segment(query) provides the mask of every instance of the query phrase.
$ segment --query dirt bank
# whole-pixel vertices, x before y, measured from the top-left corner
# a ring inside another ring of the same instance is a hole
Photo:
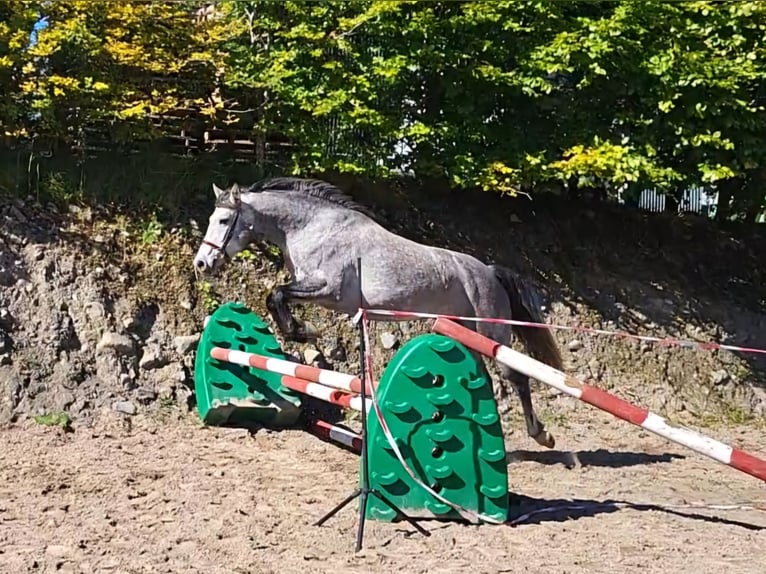
[[[192,368],[195,344],[205,316],[221,301],[241,300],[264,314],[263,297],[284,273],[277,253],[255,253],[237,262],[224,276],[207,283],[196,280],[189,264],[200,237],[199,226],[188,218],[163,227],[90,207],[61,210],[11,198],[3,204],[0,245],[0,422],[19,420],[27,416],[62,411],[85,423],[103,405],[130,415],[172,402],[185,409],[194,407]],[[697,218],[680,220],[591,207],[571,208],[578,216],[569,218],[560,204],[538,201],[532,210],[525,200],[510,202],[485,196],[409,195],[406,202],[388,190],[385,202],[356,193],[378,205],[382,223],[401,233],[426,242],[448,246],[515,267],[547,289],[549,299],[548,322],[566,326],[584,325],[654,335],[762,346],[766,340],[766,279],[759,256],[766,248],[766,239],[752,232],[738,235],[717,230]],[[766,407],[766,368],[752,356],[669,347],[557,330],[570,371],[667,415],[697,422],[723,420],[739,423],[762,418]],[[319,325],[325,335],[316,347],[335,368],[356,370],[355,335],[347,321],[310,306],[298,312]],[[375,331],[399,342],[427,327],[415,322],[398,325],[378,325]],[[287,346],[300,357],[310,347]],[[378,338],[375,355],[387,356]],[[208,214],[201,211],[195,219],[203,222]]]

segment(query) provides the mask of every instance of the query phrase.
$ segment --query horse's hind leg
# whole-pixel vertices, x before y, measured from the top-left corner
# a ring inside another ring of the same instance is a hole
[[[505,365],[500,364],[499,366],[504,378],[510,381],[519,396],[526,424],[528,435],[541,445],[552,449],[555,445],[555,439],[551,433],[546,430],[543,423],[538,419],[533,406],[531,398],[531,391],[529,377]]]
[[[532,401],[529,377],[502,363],[497,363],[504,379],[510,382],[517,394],[521,404],[528,435],[541,445],[552,449],[555,445],[555,440],[552,434],[545,429],[544,425],[537,417]],[[504,325],[485,323],[478,323],[477,332],[503,344],[508,344],[510,337],[510,328]]]
[[[510,382],[519,397],[527,429],[528,435],[541,445],[552,449],[555,444],[555,439],[545,428],[543,424],[537,417],[532,401],[529,377],[501,363],[497,363],[504,379]],[[495,290],[488,289],[483,298],[475,298],[474,308],[476,316],[491,317],[511,317],[510,301],[499,282],[495,284],[491,282]],[[497,323],[477,322],[475,328],[477,332],[504,345],[508,345],[511,338],[511,326]]]

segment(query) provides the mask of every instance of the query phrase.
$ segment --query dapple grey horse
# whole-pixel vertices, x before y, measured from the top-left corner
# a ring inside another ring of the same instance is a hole
[[[394,234],[377,223],[371,213],[331,184],[320,180],[289,177],[278,177],[260,181],[244,189],[236,184],[225,190],[213,185],[215,204],[204,239],[194,259],[196,271],[212,273],[219,271],[227,260],[257,240],[265,240],[281,250],[292,281],[273,289],[266,298],[267,308],[286,340],[302,342],[318,335],[292,315],[287,303],[313,303],[334,311],[354,315],[362,308],[407,311],[479,317],[511,318],[522,321],[542,322],[536,295],[530,286],[509,269],[496,265],[488,265],[467,254],[421,244]],[[548,329],[474,321],[463,324],[502,344],[509,343],[512,330],[520,337],[531,355],[557,369],[562,369],[562,359],[555,340]],[[499,365],[503,376],[512,383],[521,401],[528,434],[541,445],[552,448],[556,442],[538,419],[533,408],[528,377],[503,365]],[[391,316],[370,314],[371,319],[392,320]],[[356,265],[361,259],[361,285]]]

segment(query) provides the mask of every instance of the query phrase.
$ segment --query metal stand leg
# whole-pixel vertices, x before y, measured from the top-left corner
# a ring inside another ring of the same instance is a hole
[[[371,489],[369,485],[369,473],[367,441],[367,424],[366,393],[362,392],[361,396],[362,430],[361,435],[362,443],[361,452],[362,462],[361,467],[360,487],[353,492],[314,524],[320,526],[346,506],[353,500],[360,496],[358,526],[355,551],[360,552],[363,542],[367,503],[369,495],[373,495],[396,512],[398,517],[404,520],[420,533],[425,536],[430,536],[430,532],[427,531],[395,505],[376,489]],[[362,389],[365,389],[366,378],[365,359],[366,351],[365,344],[364,329],[361,319],[358,326],[359,332],[359,347]],[[361,258],[357,262],[360,287],[360,308],[362,299],[361,292]]]

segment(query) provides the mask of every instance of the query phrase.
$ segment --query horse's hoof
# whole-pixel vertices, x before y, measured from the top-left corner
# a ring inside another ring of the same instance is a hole
[[[321,338],[321,333],[315,326],[310,323],[306,322],[303,326],[303,333],[307,340],[316,340]]]
[[[533,437],[536,442],[542,446],[552,449],[555,447],[555,439],[551,433],[546,430],[544,430]]]
[[[318,340],[321,336],[320,331],[310,323],[306,322],[302,322],[295,330],[290,339],[295,342],[302,343],[312,342]]]

